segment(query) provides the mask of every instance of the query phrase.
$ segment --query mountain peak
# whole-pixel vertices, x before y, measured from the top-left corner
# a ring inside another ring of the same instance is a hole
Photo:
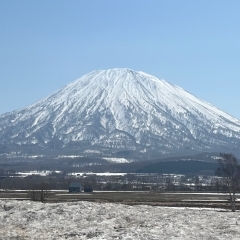
[[[76,145],[78,150],[87,151],[91,149],[99,149],[112,152],[125,150],[132,151],[139,155],[149,155],[154,152],[158,155],[190,150],[197,151],[220,150],[223,146],[227,149],[239,148],[240,142],[240,121],[211,105],[199,99],[177,86],[148,74],[140,71],[136,71],[126,68],[116,68],[112,69],[94,71],[85,75],[46,98],[26,108],[0,116],[0,143],[3,144],[24,146],[28,145],[48,148],[53,145],[62,148],[69,148]]]

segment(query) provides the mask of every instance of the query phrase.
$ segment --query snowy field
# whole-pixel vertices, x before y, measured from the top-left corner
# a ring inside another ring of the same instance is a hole
[[[167,239],[185,239],[240,239],[240,216],[239,212],[231,213],[233,212],[217,209],[183,208],[155,207],[151,206],[129,206],[120,204],[102,203],[83,202],[65,203],[47,203],[43,204],[38,202],[5,200],[0,200],[0,240],[12,239],[53,239],[57,240],[62,239],[132,239],[152,240]]]

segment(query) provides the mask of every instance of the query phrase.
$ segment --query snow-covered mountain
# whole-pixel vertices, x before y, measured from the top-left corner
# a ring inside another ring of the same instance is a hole
[[[0,143],[3,149],[13,146],[38,147],[45,149],[73,149],[85,152],[104,152],[108,154],[120,151],[133,151],[140,154],[149,154],[153,152],[164,154],[189,151],[233,151],[240,148],[240,121],[215,107],[195,97],[183,89],[164,80],[159,79],[143,72],[138,72],[128,69],[111,69],[90,72],[50,96],[27,107],[19,110],[4,114],[0,116]]]

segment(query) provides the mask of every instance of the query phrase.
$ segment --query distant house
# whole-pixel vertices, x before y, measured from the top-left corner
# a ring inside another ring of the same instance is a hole
[[[69,192],[79,192],[83,191],[83,187],[81,183],[73,182],[74,183],[70,183],[69,188]]]

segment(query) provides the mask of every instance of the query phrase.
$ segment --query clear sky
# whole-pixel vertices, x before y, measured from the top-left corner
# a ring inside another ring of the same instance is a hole
[[[102,0],[34,0],[0,0],[0,114],[27,106],[47,96],[85,74],[94,70],[124,67],[143,71],[182,87],[189,92],[240,119],[240,0],[140,0],[116,0],[112,1]]]

